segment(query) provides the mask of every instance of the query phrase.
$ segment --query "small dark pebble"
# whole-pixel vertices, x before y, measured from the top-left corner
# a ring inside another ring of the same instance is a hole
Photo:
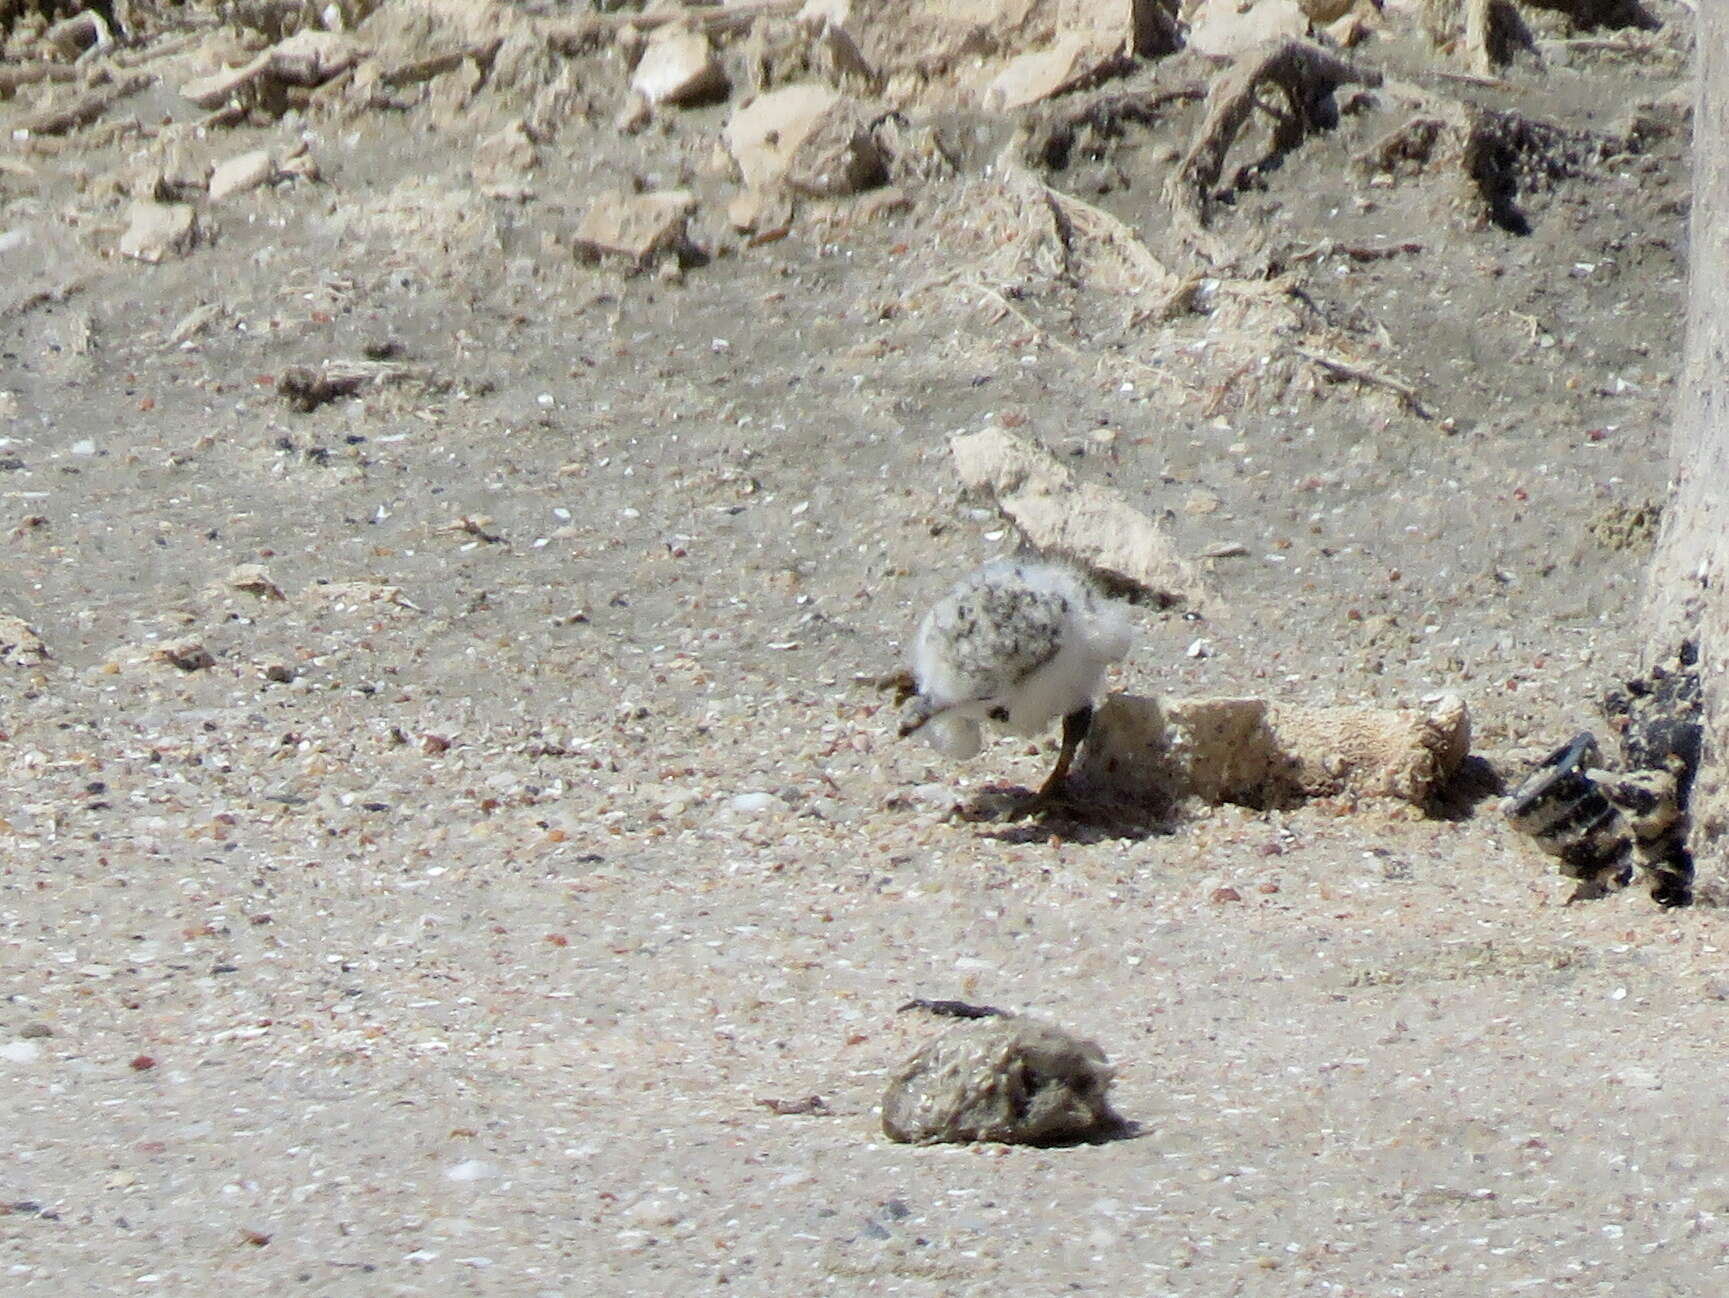
[[[387,802],[367,802],[362,804],[363,809],[370,812],[384,812],[388,811],[392,808]]]
[[[276,386],[277,392],[292,409],[300,413],[308,413],[327,403],[357,393],[365,381],[361,376],[346,376],[335,378],[304,367],[291,367],[280,376]]]
[[[16,457],[6,456],[8,457],[0,457],[0,471],[8,472],[22,470],[25,466],[24,461]]]
[[[211,971],[212,975],[227,974],[238,972],[238,966],[232,964],[220,963],[212,967]]]
[[[53,1030],[48,1024],[39,1022],[28,1024],[21,1028],[18,1034],[21,1039],[40,1039],[54,1036]]]

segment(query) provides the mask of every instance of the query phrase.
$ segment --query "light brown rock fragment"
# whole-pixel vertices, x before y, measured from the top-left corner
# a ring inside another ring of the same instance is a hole
[[[887,181],[886,157],[871,132],[863,107],[827,86],[802,82],[763,94],[735,112],[725,129],[725,140],[748,188],[765,190],[779,184],[811,197],[841,197]]]
[[[924,1045],[892,1074],[882,1104],[883,1131],[893,1140],[920,1144],[989,1141],[1026,1144],[1045,1144],[1084,1140],[1122,1130],[1124,1122],[1111,1108],[1106,1094],[1114,1074],[1100,1046],[1056,1027],[1020,1017],[1000,1017],[961,1022]]]
[[[8,666],[23,667],[38,666],[47,660],[50,656],[45,644],[35,630],[21,619],[8,615],[0,615],[0,662]]]
[[[686,246],[688,217],[694,206],[694,197],[686,190],[644,194],[617,192],[600,196],[591,203],[576,232],[574,242],[578,250],[594,255],[619,254],[642,266],[667,253],[676,254]]]
[[[1201,53],[1221,57],[1234,57],[1253,46],[1269,41],[1307,36],[1309,18],[1299,0],[1261,0],[1246,9],[1234,0],[1211,0],[1197,12],[1190,29],[1189,47]]]
[[[248,563],[235,566],[228,574],[226,580],[228,586],[232,589],[255,595],[268,600],[281,600],[285,598],[284,593],[274,581],[264,564]]]
[[[1270,720],[1294,781],[1304,794],[1313,796],[1344,792],[1391,797],[1423,805],[1448,781],[1470,751],[1471,729],[1467,707],[1459,695],[1442,695],[1426,709],[1388,709],[1364,706],[1315,708],[1296,704],[1276,704]]]
[[[989,80],[983,95],[986,106],[1002,110],[1012,110],[1056,95],[1091,80],[1122,56],[1120,50],[1098,45],[1084,33],[1071,33],[1061,36],[1045,49],[1016,55]]]
[[[118,251],[123,255],[154,264],[189,252],[197,243],[200,232],[195,210],[191,205],[178,203],[158,203],[145,201],[132,203],[128,228],[119,241]]]
[[[230,158],[217,165],[211,173],[208,182],[208,194],[211,201],[218,201],[253,189],[270,181],[276,173],[276,164],[269,150],[254,150]]]
[[[656,30],[649,38],[631,78],[631,88],[652,106],[663,104],[681,105],[704,102],[725,95],[727,88],[727,79],[707,36],[684,26],[674,25]]]
[[[187,672],[202,670],[214,665],[215,659],[201,641],[189,637],[166,642],[156,647],[149,655],[151,661],[170,665]]]
[[[477,142],[471,173],[478,184],[492,184],[521,179],[538,167],[540,160],[539,150],[526,122],[518,118],[497,132]]]
[[[1313,707],[1248,698],[1180,700],[1114,694],[1100,707],[1076,768],[1076,780],[1164,811],[1185,798],[1261,807],[1286,805],[1303,798],[1344,793],[1397,799],[1425,807],[1451,778],[1470,751],[1469,711],[1458,695],[1443,696],[1426,709],[1389,709],[1369,707]]]
[[[1182,601],[1196,606],[1209,599],[1201,576],[1177,554],[1169,538],[1144,514],[1113,489],[1077,482],[1073,473],[1041,447],[995,427],[951,437],[950,445],[959,477],[969,489],[985,493],[1040,552],[1080,563],[1109,580],[1151,594],[1166,603]]]

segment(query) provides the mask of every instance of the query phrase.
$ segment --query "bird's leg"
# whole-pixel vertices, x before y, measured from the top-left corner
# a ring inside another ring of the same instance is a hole
[[[1023,815],[1043,811],[1062,800],[1062,790],[1076,752],[1089,733],[1094,713],[1090,704],[1064,716],[1061,747],[1056,764],[1040,788],[1022,809]]]

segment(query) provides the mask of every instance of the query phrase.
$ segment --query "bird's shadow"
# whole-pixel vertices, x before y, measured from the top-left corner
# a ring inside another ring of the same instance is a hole
[[[1173,834],[1173,828],[1164,809],[1108,798],[1086,789],[1072,790],[1041,804],[1032,791],[1020,785],[992,784],[978,789],[969,800],[956,806],[954,814],[959,822],[980,825],[979,837],[1010,844],[1024,845],[1054,841],[1087,845],[1108,841],[1136,841]]]

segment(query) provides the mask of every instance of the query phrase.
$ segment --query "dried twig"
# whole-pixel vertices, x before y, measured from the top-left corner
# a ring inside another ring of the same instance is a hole
[[[459,67],[465,62],[472,60],[483,68],[490,68],[502,43],[502,37],[419,59],[384,71],[379,75],[379,83],[394,88],[427,81]]]
[[[64,134],[96,121],[115,103],[142,90],[154,82],[155,78],[148,74],[135,74],[81,95],[66,104],[42,110],[28,115],[15,124],[13,130],[31,136],[50,136]]]
[[[1294,352],[1340,378],[1383,388],[1398,395],[1409,410],[1421,419],[1431,420],[1435,417],[1422,402],[1415,388],[1402,380],[1363,365],[1306,347],[1293,347]]]
[[[0,99],[9,98],[22,86],[46,81],[69,82],[77,79],[78,73],[69,66],[54,63],[40,62],[27,64],[0,65]]]

